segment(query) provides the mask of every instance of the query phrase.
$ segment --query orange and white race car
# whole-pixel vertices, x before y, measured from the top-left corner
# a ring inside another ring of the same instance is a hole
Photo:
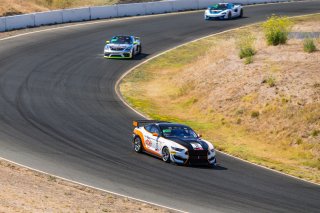
[[[145,120],[133,121],[134,128],[133,135],[133,148],[137,153],[145,152],[160,158],[164,161],[169,163],[170,162],[182,165],[209,165],[216,166],[216,153],[213,144],[204,140],[189,127],[185,125],[161,121]]]

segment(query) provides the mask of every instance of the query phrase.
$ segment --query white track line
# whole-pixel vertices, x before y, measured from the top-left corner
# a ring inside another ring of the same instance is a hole
[[[119,86],[124,77],[137,68],[142,65],[150,61],[151,60],[156,58],[178,48],[186,45],[192,42],[195,42],[209,37],[218,35],[232,31],[249,27],[263,22],[258,22],[256,23],[228,30],[222,32],[216,33],[196,39],[187,43],[176,46],[158,54],[144,61],[130,69],[121,76],[116,83],[115,88],[116,93],[117,95],[124,104],[136,113],[141,116],[147,119],[151,119],[137,110],[135,109],[125,101],[121,94],[119,90]],[[267,170],[283,175],[293,178],[297,180],[313,184],[319,186],[320,186],[320,183],[318,183],[306,180],[292,175],[281,172],[277,170],[272,169],[265,166],[254,163],[240,158],[224,152],[222,151],[217,150],[217,152],[242,161]],[[316,13],[314,14],[310,14],[291,17],[289,18],[293,18],[302,17],[318,14],[320,13]]]
[[[110,191],[100,188],[85,184],[75,181],[62,177],[55,175],[36,169],[23,165],[13,161],[7,159],[2,157],[0,157],[0,160],[3,160],[9,162],[9,163],[17,165],[21,167],[29,169],[29,170],[44,174],[50,176],[69,182],[83,186],[100,191],[111,194],[117,196],[130,199],[136,201],[146,203],[155,206],[178,212],[185,213],[187,212],[182,210],[181,210],[158,204],[151,202],[145,200],[139,199],[125,195],[118,193]]]

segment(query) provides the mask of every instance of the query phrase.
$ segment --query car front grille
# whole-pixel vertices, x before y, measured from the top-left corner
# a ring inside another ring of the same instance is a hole
[[[206,150],[190,150],[189,152],[189,156],[203,156],[207,157],[208,155],[208,151]]]
[[[126,48],[120,47],[110,47],[111,50],[116,51],[122,51]]]

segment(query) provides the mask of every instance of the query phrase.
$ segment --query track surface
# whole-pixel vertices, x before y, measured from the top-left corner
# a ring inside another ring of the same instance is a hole
[[[229,21],[217,21],[207,22],[203,21],[203,12],[199,12],[135,18],[74,27],[28,35],[0,42],[0,156],[47,172],[87,184],[187,211],[198,212],[320,212],[320,187],[278,174],[219,154],[218,160],[222,167],[215,169],[180,167],[166,164],[159,160],[146,155],[133,153],[130,142],[132,126],[131,121],[140,117],[122,104],[114,91],[115,81],[130,67],[155,54],[172,47],[206,35],[263,20],[272,14],[279,14],[291,16],[319,12],[320,1],[313,2],[266,5],[245,8],[246,18]],[[144,54],[136,60],[103,60],[101,54],[105,40],[115,34],[132,34],[141,36],[144,47]]]

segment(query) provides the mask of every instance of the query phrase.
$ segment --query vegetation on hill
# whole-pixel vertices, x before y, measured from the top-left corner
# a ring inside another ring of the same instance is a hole
[[[320,52],[315,48],[311,51],[304,51],[306,44],[303,38],[295,39],[286,37],[286,41],[275,46],[270,44],[263,25],[254,26],[235,30],[187,44],[158,57],[138,67],[123,80],[120,86],[120,91],[129,104],[151,118],[182,122],[188,124],[204,135],[204,137],[215,144],[218,149],[247,160],[290,174],[320,183]],[[290,30],[296,32],[320,32],[320,14],[291,19],[294,24]],[[320,47],[320,38],[311,40],[316,47]],[[246,40],[242,35],[249,35]],[[250,63],[243,62],[248,59]]]

